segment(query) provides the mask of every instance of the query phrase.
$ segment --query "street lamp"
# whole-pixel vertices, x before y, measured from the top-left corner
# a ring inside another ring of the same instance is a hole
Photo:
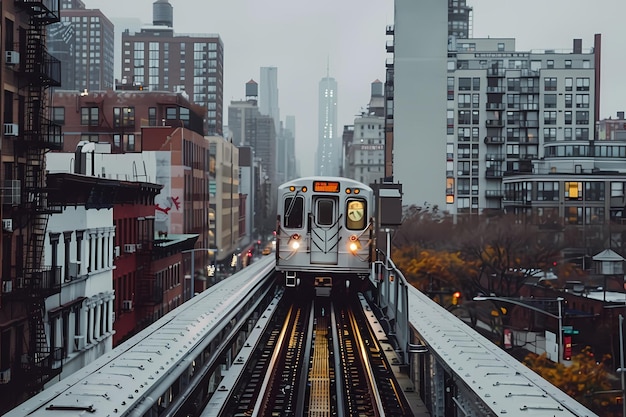
[[[502,297],[492,296],[478,296],[473,298],[474,301],[487,301],[487,300],[504,302],[524,307],[530,310],[541,313],[558,320],[557,356],[557,363],[561,362],[561,355],[563,339],[562,330],[563,332],[562,302],[564,298],[558,296],[555,300],[558,304],[558,315],[555,315],[544,310],[528,304],[519,299]],[[534,299],[524,300],[527,301],[532,300],[539,301],[546,301],[544,300]]]
[[[207,248],[193,248],[195,249],[184,250],[180,252],[184,254],[187,253],[192,253],[191,258],[191,285],[190,283],[191,293],[189,299],[193,298],[195,289],[194,290],[195,280],[195,258],[194,253],[198,251],[207,251],[208,254],[210,254],[211,249]],[[184,288],[184,293],[186,296],[186,288]],[[186,299],[183,301],[187,301]]]

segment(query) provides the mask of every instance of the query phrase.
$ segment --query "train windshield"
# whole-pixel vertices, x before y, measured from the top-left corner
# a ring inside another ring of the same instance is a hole
[[[294,197],[289,197],[285,199],[284,204],[284,228],[302,228],[304,221],[304,200],[302,196],[298,196]]]
[[[367,204],[366,200],[362,199],[351,199],[346,201],[346,228],[350,230],[362,230],[366,228],[367,222]]]

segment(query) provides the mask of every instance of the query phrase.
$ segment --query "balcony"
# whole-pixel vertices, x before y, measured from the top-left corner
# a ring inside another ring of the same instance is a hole
[[[485,197],[488,198],[500,199],[504,197],[504,192],[501,190],[485,190]]]
[[[498,179],[503,178],[504,174],[505,173],[501,170],[493,169],[486,169],[485,173],[485,177],[489,179]]]
[[[496,119],[487,119],[486,122],[486,127],[502,127],[504,126],[504,122],[502,120]]]
[[[385,62],[387,70],[388,69],[390,69],[394,67],[394,58],[387,58]]]
[[[386,35],[394,35],[395,30],[395,26],[393,25],[387,25],[386,28]]]
[[[29,389],[40,389],[43,385],[51,380],[62,372],[62,368],[61,361],[64,356],[64,348],[54,348],[47,352],[36,352],[29,354],[22,355],[21,360],[21,367],[19,370],[19,375],[16,375],[15,382]]]
[[[520,72],[520,77],[529,78],[537,78],[540,76],[540,72],[538,70],[522,69]]]
[[[504,94],[505,92],[505,88],[501,86],[489,86],[486,88],[486,92],[489,94]]]
[[[29,136],[30,144],[43,149],[58,150],[63,150],[63,138],[61,126],[52,122],[52,121],[42,117],[39,121],[39,128],[34,128],[32,132],[27,132],[26,136]]]
[[[503,154],[497,153],[489,153],[485,155],[485,161],[504,161],[505,157]]]
[[[505,142],[505,137],[501,136],[486,136],[484,140],[484,143],[487,144],[504,144]]]
[[[391,53],[395,52],[394,51],[394,41],[392,40],[388,40],[386,43],[386,52]]]
[[[12,293],[17,299],[30,298],[35,295],[36,296],[47,297],[59,293],[61,289],[62,271],[60,266],[54,267],[44,267],[37,270],[24,270],[24,277],[17,277],[14,283]]]
[[[486,108],[488,110],[492,110],[496,111],[500,110],[504,110],[505,106],[504,107],[504,103],[487,103]]]
[[[27,53],[27,57],[32,56],[33,64],[26,65],[25,71],[29,85],[45,86],[49,87],[56,86],[61,86],[61,61],[48,53],[44,42],[38,38],[30,41],[28,48],[33,50]]]
[[[503,68],[489,68],[487,71],[487,77],[493,77],[504,78],[506,74],[506,70]]]
[[[56,23],[60,21],[60,0],[14,0],[15,5],[24,9],[32,15],[34,15],[41,23],[46,24]]]

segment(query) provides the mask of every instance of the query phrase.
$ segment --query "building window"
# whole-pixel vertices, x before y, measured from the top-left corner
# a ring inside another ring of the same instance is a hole
[[[572,94],[565,94],[565,108],[572,108],[573,105]]]
[[[53,107],[52,112],[52,121],[56,124],[60,125],[64,125],[65,123],[65,108],[63,107]]]
[[[589,91],[590,83],[590,79],[587,77],[584,77],[580,78],[576,78],[576,90],[579,91]]]
[[[576,114],[576,123],[577,125],[586,124],[584,125],[589,124],[589,112],[587,111],[577,111]]]
[[[572,140],[572,128],[565,128],[564,131],[564,138],[567,142],[568,141]]]
[[[81,107],[81,125],[90,126],[98,126],[99,122],[99,107]]]
[[[565,78],[565,90],[568,91],[572,91],[573,87],[573,78],[569,77]]]
[[[135,128],[135,111],[134,107],[116,107],[113,109],[114,127],[122,127]]]
[[[549,125],[556,125],[557,112],[555,111],[544,111],[544,124]]]
[[[547,61],[547,69],[553,69],[554,67],[554,60],[550,60],[552,59],[548,60]]]
[[[559,182],[537,182],[537,201],[558,201],[559,197]]]
[[[553,77],[548,77],[544,78],[544,90],[547,91],[556,91],[557,89],[557,78]]]
[[[576,128],[575,130],[576,140],[588,140],[589,138],[589,129],[587,128]]]
[[[169,120],[174,120],[178,119],[177,108],[175,107],[167,107],[166,110],[166,119]]]
[[[544,107],[547,108],[556,108],[557,106],[557,95],[555,94],[545,94],[544,97]]]
[[[589,181],[585,183],[585,201],[605,201],[605,182],[591,182]]]
[[[95,134],[82,134],[81,137],[81,141],[98,142],[99,142],[99,135]]]
[[[583,194],[582,182],[570,181],[572,182],[565,182],[565,199],[570,200],[582,200],[582,192]]]
[[[587,94],[577,94],[576,97],[576,107],[579,108],[589,108],[589,95]]]
[[[572,111],[565,111],[564,114],[564,123],[567,125],[571,125],[572,123]]]
[[[570,60],[565,60],[565,68],[568,69],[572,67],[572,61]]]
[[[459,91],[470,91],[472,83],[471,78],[466,77],[462,77],[460,78],[459,79]]]
[[[582,225],[583,221],[582,211],[582,207],[565,207],[565,223],[571,225]]]
[[[157,124],[157,111],[156,107],[150,107],[148,110],[148,125],[151,126],[156,126]]]

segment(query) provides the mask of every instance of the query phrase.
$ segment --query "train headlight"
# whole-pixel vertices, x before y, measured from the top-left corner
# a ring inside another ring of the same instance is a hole
[[[295,251],[296,250],[300,247],[300,241],[301,237],[298,233],[294,234],[290,237],[289,245],[291,248],[291,249]]]
[[[356,235],[352,235],[349,239],[348,246],[349,250],[354,254],[361,248],[361,244]]]

